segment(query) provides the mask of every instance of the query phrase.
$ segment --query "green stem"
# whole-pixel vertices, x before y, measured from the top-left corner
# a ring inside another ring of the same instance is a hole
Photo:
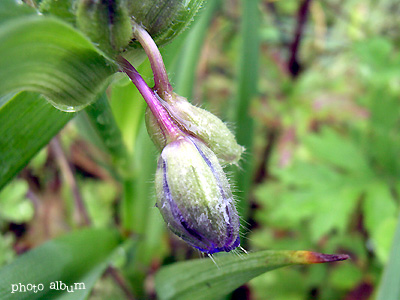
[[[63,150],[58,137],[57,136],[50,142],[50,146],[55,155],[58,164],[67,184],[70,188],[72,192],[75,204],[75,208],[76,216],[78,219],[78,223],[87,226],[89,226],[91,223],[89,215],[87,211],[77,183],[75,179],[74,172]]]
[[[91,123],[102,143],[103,148],[109,153],[112,159],[112,163],[118,173],[121,177],[129,177],[131,172],[130,167],[130,161],[127,149],[123,141],[121,132],[116,122],[108,101],[107,95],[104,92],[99,98],[99,99],[85,109],[85,111]]]
[[[161,54],[157,46],[154,41],[146,30],[141,26],[133,22],[133,33],[135,37],[143,47],[149,59],[154,76],[154,81],[155,85],[154,89],[161,98],[166,99],[171,95],[173,91],[167,73]]]
[[[155,93],[147,84],[141,76],[137,71],[127,60],[121,56],[117,58],[121,67],[121,71],[125,73],[132,81],[146,102],[151,112],[154,116],[163,133],[165,138],[168,142],[172,141],[185,134],[180,129],[172,120],[169,114],[160,102]]]
[[[121,220],[122,228],[127,234],[131,232],[133,220],[132,218],[133,204],[133,198],[132,181],[133,173],[131,161],[128,151],[123,141],[121,132],[112,113],[111,108],[108,102],[107,96],[104,92],[98,100],[86,108],[85,111],[102,144],[103,148],[110,154],[114,168],[117,170],[117,174],[119,178],[122,178],[124,187],[124,195],[121,204]]]

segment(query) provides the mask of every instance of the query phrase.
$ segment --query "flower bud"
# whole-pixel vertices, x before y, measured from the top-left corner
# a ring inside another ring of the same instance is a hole
[[[125,2],[121,0],[106,1],[94,0],[78,0],[76,12],[76,21],[78,26],[94,43],[98,44],[99,48],[108,54],[120,53],[126,48],[132,38],[132,29],[130,17],[125,6]]]
[[[147,29],[155,41],[157,45],[162,46],[169,42],[186,29],[205,0],[87,0],[33,0],[36,5],[42,13],[56,16],[79,28],[84,33],[103,51],[109,55],[119,54],[126,51],[135,53],[136,49],[140,48],[139,43],[133,40],[133,35],[131,23],[132,19]]]
[[[127,1],[127,5],[130,15],[134,18],[136,23],[141,24],[150,34],[158,46],[162,46],[169,42],[183,31],[188,26],[205,0],[160,0],[134,1],[130,1]]]
[[[156,174],[156,181],[157,205],[170,230],[192,246],[208,254],[224,251],[228,252],[236,248],[240,244],[239,233],[239,218],[235,207],[232,193],[227,179],[215,155],[206,145],[196,138],[186,136],[169,143],[163,150],[159,159]]]
[[[215,154],[218,158],[220,164],[223,166],[237,163],[240,159],[243,152],[244,148],[237,143],[235,137],[225,124],[215,115],[205,110],[190,104],[185,98],[175,94],[173,98],[168,103],[159,98],[174,121],[181,129],[194,136],[202,140]],[[161,150],[167,145],[164,137],[161,132],[156,120],[149,110],[146,114],[146,124],[148,132],[155,145]]]

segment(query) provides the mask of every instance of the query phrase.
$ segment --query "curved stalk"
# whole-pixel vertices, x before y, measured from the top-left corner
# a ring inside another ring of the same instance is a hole
[[[144,49],[149,59],[154,76],[155,85],[154,89],[161,98],[166,99],[172,94],[173,90],[169,80],[165,66],[160,52],[157,46],[147,31],[143,27],[136,23],[133,23],[133,33],[135,38],[137,39]]]
[[[172,141],[184,134],[172,120],[168,113],[157,98],[154,91],[150,88],[141,76],[137,71],[127,60],[120,56],[118,60],[121,66],[121,70],[130,78],[137,88],[145,100],[148,105],[150,110],[157,120],[167,141]]]

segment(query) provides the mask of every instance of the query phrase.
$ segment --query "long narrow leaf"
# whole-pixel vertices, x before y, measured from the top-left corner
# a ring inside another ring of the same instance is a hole
[[[64,299],[85,299],[96,281],[104,271],[108,264],[115,249],[120,245],[121,241],[119,235],[116,231],[101,229],[86,229],[69,234],[48,242],[29,252],[19,257],[14,261],[0,270],[0,299],[16,299],[20,300],[27,299],[31,300],[36,299],[53,299],[57,297]],[[35,292],[33,291],[17,292],[16,289],[20,290],[23,284],[26,288],[29,284],[43,285],[43,290]],[[65,284],[69,288],[62,290],[61,282]]]
[[[248,205],[247,195],[250,188],[251,180],[252,176],[253,160],[251,155],[253,146],[253,119],[250,113],[250,103],[257,93],[258,72],[259,60],[259,11],[258,7],[259,1],[255,0],[251,1],[241,0],[242,5],[241,44],[241,49],[237,83],[236,100],[233,121],[237,129],[236,134],[237,140],[240,145],[244,146],[250,155],[242,162],[242,170],[235,170],[235,181],[237,185],[237,189],[240,193],[237,205],[239,213],[244,219],[247,217]]]
[[[229,293],[253,278],[258,276],[263,273],[285,266],[297,264],[311,264],[338,261],[347,259],[348,255],[329,255],[305,251],[263,251],[244,255],[243,257],[230,254],[215,256],[215,264],[209,259],[201,259],[178,263],[162,268],[156,276],[156,290],[160,299],[165,300],[172,299],[176,300],[217,299]]]
[[[27,92],[21,92],[0,107],[0,185],[0,189],[20,171],[38,151],[50,141],[53,136],[57,134],[60,129],[64,127],[67,122],[74,117],[75,113],[65,113],[58,110],[52,106],[39,94]]]
[[[186,97],[190,100],[192,97],[194,83],[197,66],[199,60],[203,42],[212,17],[220,4],[220,0],[212,0],[207,2],[206,9],[202,12],[200,17],[194,25],[186,39],[177,60],[175,61],[174,76],[173,81],[175,86],[174,88],[176,92],[182,96]]]

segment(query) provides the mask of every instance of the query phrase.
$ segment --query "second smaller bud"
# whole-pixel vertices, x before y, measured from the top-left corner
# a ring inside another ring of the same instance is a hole
[[[200,139],[214,152],[222,166],[233,164],[237,164],[241,156],[245,149],[237,143],[235,137],[223,121],[213,114],[201,108],[195,106],[188,102],[186,98],[174,94],[169,102],[159,99],[170,115],[173,121],[184,131]],[[156,120],[149,110],[146,113],[146,124],[147,130],[151,138],[160,151],[166,146],[166,141],[158,125]]]

